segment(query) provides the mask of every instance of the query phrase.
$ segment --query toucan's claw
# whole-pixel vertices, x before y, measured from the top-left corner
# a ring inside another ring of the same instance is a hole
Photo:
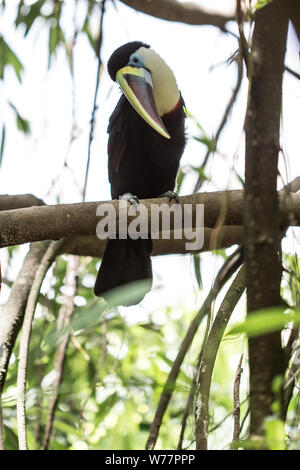
[[[129,193],[124,193],[121,198],[122,200],[126,200],[127,201],[132,205],[136,207],[138,206],[139,202],[139,200],[137,196],[132,194],[128,192]]]
[[[171,190],[169,190],[159,196],[159,198],[166,197],[168,197],[170,202],[174,199],[177,204],[179,204],[180,201],[178,193],[175,192]]]

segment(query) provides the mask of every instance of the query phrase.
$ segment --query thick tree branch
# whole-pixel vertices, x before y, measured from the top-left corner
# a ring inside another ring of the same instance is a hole
[[[193,25],[209,25],[216,26],[225,32],[225,26],[228,21],[234,21],[234,15],[228,16],[209,12],[205,10],[195,2],[187,2],[183,3],[177,0],[120,0],[126,5],[139,11],[158,18],[170,21],[181,22]]]
[[[106,216],[96,216],[97,207],[102,203],[114,207],[116,218],[116,227],[118,231],[119,217],[119,201],[111,201],[39,206],[0,212],[0,247],[8,246],[43,240],[55,240],[67,237],[95,235],[97,223]],[[195,224],[197,204],[204,204],[205,217],[205,227],[212,228],[217,226],[221,213],[224,226],[233,225],[238,226],[243,224],[243,198],[244,194],[242,190],[226,191],[196,194],[180,197],[181,208],[186,204],[190,204],[194,228]],[[300,225],[300,194],[292,194],[287,197],[280,193],[280,206],[281,224],[286,225]],[[142,223],[147,220],[150,228],[151,216],[151,205],[164,204],[169,203],[166,197],[156,199],[149,199],[140,201],[147,210],[147,214],[141,216]],[[174,230],[174,220],[171,216],[170,229]],[[136,216],[128,216],[128,223],[133,220]],[[127,205],[120,210],[127,212]],[[178,228],[184,228],[181,224]]]
[[[204,243],[202,248],[196,251],[201,252],[227,248],[233,245],[242,243],[243,228],[240,226],[236,226],[232,225],[214,229],[204,228]],[[72,254],[82,256],[102,257],[103,256],[106,244],[106,240],[100,240],[95,236],[89,235],[91,236],[72,237],[66,238],[58,254]],[[171,239],[167,240],[161,239],[157,240],[153,240],[153,256],[176,254],[180,254],[195,253],[195,251],[188,251],[185,245],[188,240],[184,237],[181,239],[174,239],[174,237],[171,233]]]
[[[45,204],[42,200],[31,194],[23,194],[19,195],[0,195],[0,211],[7,210],[29,207],[34,206],[40,206]]]

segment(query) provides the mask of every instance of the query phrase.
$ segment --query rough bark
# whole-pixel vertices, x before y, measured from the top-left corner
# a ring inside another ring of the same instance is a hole
[[[197,252],[211,251],[217,249],[227,248],[236,244],[241,244],[242,240],[243,229],[242,226],[236,226],[226,226],[215,229],[204,228],[204,243],[202,248]],[[103,256],[106,244],[106,240],[100,240],[95,236],[89,235],[91,236],[74,237],[66,238],[60,250],[59,254],[72,254],[82,256],[102,257]],[[154,256],[176,254],[180,254],[195,253],[195,251],[185,249],[187,240],[184,236],[182,239],[174,239],[172,235],[170,240],[158,239],[160,240],[153,240],[153,250],[152,255]]]
[[[96,209],[101,203],[115,207],[117,230],[119,221],[119,201],[94,202],[30,207],[19,209],[0,211],[0,248],[13,245],[45,240],[56,240],[67,237],[95,235],[97,223],[105,216],[96,216]],[[186,203],[191,205],[193,224],[194,228],[196,217],[196,209],[198,204],[205,204],[204,227],[211,228],[232,225],[238,226],[243,225],[243,198],[244,194],[241,190],[215,192],[194,194],[180,197],[182,209]],[[281,192],[280,199],[281,224],[286,225],[300,225],[300,194],[291,194],[287,197]],[[147,210],[146,218],[150,228],[151,214],[151,205],[168,204],[168,198],[160,198],[156,199],[140,200]],[[261,172],[258,168],[257,161],[263,162],[264,158],[258,155],[256,138],[253,134],[252,144],[250,143],[255,161],[255,179]],[[261,126],[261,131],[264,136],[267,126],[261,120],[258,112],[259,122]],[[263,143],[263,150],[270,152],[268,143]],[[171,216],[170,230],[174,230],[174,220]],[[262,177],[261,179],[263,187],[268,186]],[[136,216],[129,216],[128,221],[132,221]],[[265,213],[272,214],[266,207]],[[267,113],[273,123],[274,118]],[[278,144],[275,144],[276,152],[278,151]],[[253,113],[254,111],[250,109],[248,113]],[[248,143],[251,137],[249,133]],[[260,204],[255,202],[256,206]]]
[[[29,207],[34,206],[40,206],[45,204],[42,200],[31,194],[23,194],[19,195],[0,195],[0,211],[7,210]]]
[[[195,3],[197,2],[190,2],[182,3],[177,0],[120,0],[126,5],[139,11],[164,20],[180,22],[186,23],[192,25],[210,25],[215,26],[225,31],[225,26],[228,21],[234,20],[234,16],[229,16],[213,13],[206,11],[200,6]]]
[[[200,363],[197,381],[196,416],[195,422],[196,432],[196,450],[207,450],[207,445],[209,422],[209,401],[212,377],[215,362],[222,338],[232,313],[233,312],[245,289],[245,268],[243,265],[239,271],[228,290],[217,313],[209,334]]]
[[[281,259],[280,261],[281,221],[277,189],[280,117],[282,93],[282,77],[284,65],[288,19],[282,15],[279,2],[275,2],[257,11],[253,39],[250,92],[246,121],[246,169],[244,235],[244,249],[247,277],[247,308],[249,315],[253,311],[280,305]],[[271,414],[271,405],[274,399],[272,384],[275,377],[283,372],[283,356],[280,332],[257,337],[249,339],[250,386],[250,434],[262,436],[264,432],[264,419]]]
[[[5,378],[8,364],[15,340],[22,324],[28,296],[37,270],[40,264],[42,258],[48,247],[50,242],[46,241],[33,244],[25,258],[23,265],[11,289],[9,298],[3,307],[0,313],[0,394],[2,391]]]

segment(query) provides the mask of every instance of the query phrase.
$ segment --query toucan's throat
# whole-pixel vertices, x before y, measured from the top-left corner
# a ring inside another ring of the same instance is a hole
[[[180,95],[174,74],[163,59],[153,50],[142,47],[135,53],[140,57],[141,57],[145,66],[151,73],[153,85],[153,90],[154,98],[159,115],[162,116],[172,111],[175,107],[180,99]]]
[[[163,120],[168,120],[168,121],[176,118],[179,111],[181,111],[183,106],[184,106],[184,103],[182,98],[180,94],[180,96],[177,102],[177,103],[174,108],[170,111],[161,116]]]

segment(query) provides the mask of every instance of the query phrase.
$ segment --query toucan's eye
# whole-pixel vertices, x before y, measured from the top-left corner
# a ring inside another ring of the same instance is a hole
[[[129,65],[132,65],[134,67],[143,67],[143,62],[140,57],[134,54],[133,53],[130,57],[129,61]]]

